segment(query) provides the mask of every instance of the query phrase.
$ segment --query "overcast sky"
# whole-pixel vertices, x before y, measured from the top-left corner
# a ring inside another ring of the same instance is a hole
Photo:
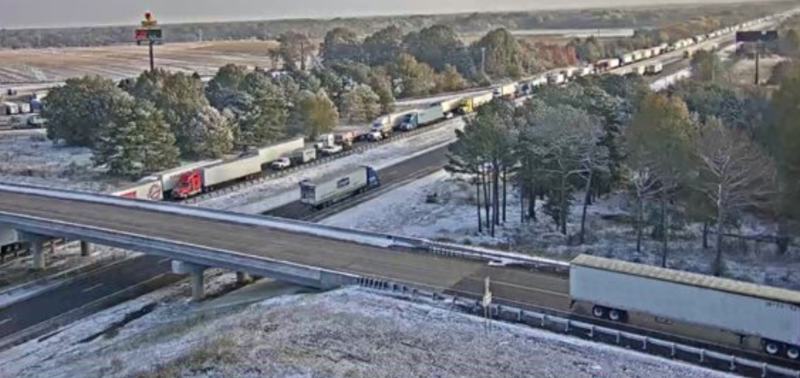
[[[144,10],[151,9],[161,23],[315,17],[358,16],[364,15],[455,12],[517,10],[589,7],[607,7],[617,5],[628,5],[666,3],[698,3],[691,0],[568,0],[564,1],[542,0],[0,0],[0,28],[14,28],[51,26],[79,26],[138,23]],[[710,0],[716,2],[728,0]]]

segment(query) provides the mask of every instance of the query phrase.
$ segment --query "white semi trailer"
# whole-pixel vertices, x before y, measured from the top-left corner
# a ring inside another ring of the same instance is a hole
[[[580,255],[570,263],[570,296],[574,303],[584,303],[589,305],[593,316],[618,321],[626,321],[630,314],[645,314],[654,317],[715,330],[721,330],[740,336],[737,343],[750,348],[759,348],[771,355],[781,354],[793,359],[800,359],[800,292],[693,273],[667,269],[586,255]]]
[[[335,174],[316,180],[304,180],[300,182],[301,196],[301,202],[317,209],[329,206],[338,201],[380,186],[380,181],[377,173],[372,167],[362,166],[342,174]]]

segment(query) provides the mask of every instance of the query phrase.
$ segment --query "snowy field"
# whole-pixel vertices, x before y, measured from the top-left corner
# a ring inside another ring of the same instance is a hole
[[[578,236],[582,209],[579,200],[574,200],[568,220],[568,237],[561,234],[553,220],[542,212],[542,201],[537,202],[537,222],[520,223],[520,200],[515,190],[508,189],[507,221],[497,229],[496,237],[492,238],[486,232],[478,234],[475,187],[442,171],[438,172],[323,220],[322,224],[465,244],[480,245],[494,248],[568,260],[580,253],[586,253],[651,264],[660,264],[662,243],[649,237],[650,229],[646,229],[642,252],[636,253],[634,227],[628,220],[634,204],[622,193],[600,199],[588,208],[586,245],[578,245]],[[726,242],[726,259],[727,277],[800,290],[800,265],[793,256],[797,251],[792,247],[785,257],[777,255],[774,244],[748,242],[729,238]],[[709,237],[710,249],[702,249],[701,225],[688,224],[671,231],[667,264],[670,268],[709,273],[714,253],[714,237]],[[747,235],[774,234],[775,230],[768,229],[754,221],[743,223],[739,233]],[[438,203],[426,203],[429,194],[437,194]]]
[[[0,377],[309,377],[430,377],[434,376],[575,377],[645,377],[651,378],[694,377],[731,377],[723,374],[658,358],[519,326],[492,322],[487,332],[481,319],[438,307],[391,298],[354,287],[320,294],[296,293],[297,289],[268,282],[258,284],[201,304],[188,303],[184,296],[188,289],[185,285],[161,290],[92,316],[40,342],[33,341],[0,353]],[[206,284],[211,291],[232,285],[232,274],[220,274]],[[139,317],[131,315],[144,308]]]

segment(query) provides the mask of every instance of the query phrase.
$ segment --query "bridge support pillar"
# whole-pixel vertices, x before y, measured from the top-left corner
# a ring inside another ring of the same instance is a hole
[[[20,242],[25,242],[29,244],[32,255],[32,264],[31,268],[34,270],[44,270],[46,267],[46,256],[45,243],[52,239],[47,236],[43,235],[20,231],[18,231],[18,234]],[[50,249],[54,250],[52,240]]]
[[[91,253],[91,243],[85,241],[81,241],[80,244],[81,256],[84,257],[89,256]]]
[[[46,258],[45,254],[44,241],[41,239],[37,239],[39,240],[31,241],[31,247],[33,259],[32,262],[32,269],[37,270],[44,270],[46,267]]]
[[[173,260],[172,263],[172,271],[177,274],[186,274],[190,275],[192,290],[192,296],[193,300],[198,301],[202,300],[204,297],[204,270],[208,267],[196,264]]]
[[[251,282],[251,278],[249,274],[244,272],[236,272],[236,279],[238,284],[246,284],[250,282]]]

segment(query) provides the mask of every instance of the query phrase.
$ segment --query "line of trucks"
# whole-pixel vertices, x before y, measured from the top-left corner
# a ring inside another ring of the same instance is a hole
[[[278,170],[313,161],[320,155],[328,156],[335,155],[352,148],[359,141],[376,142],[389,137],[396,132],[407,132],[421,127],[438,123],[457,115],[465,115],[475,112],[477,108],[499,97],[515,98],[530,95],[536,87],[547,85],[562,85],[577,77],[598,74],[672,51],[689,47],[700,42],[742,29],[754,24],[797,13],[793,11],[779,15],[771,16],[725,28],[706,34],[625,54],[618,58],[602,60],[582,67],[570,67],[516,82],[500,85],[488,90],[464,96],[458,96],[431,104],[427,107],[383,115],[375,120],[366,131],[358,134],[353,132],[322,134],[314,140],[313,147],[305,148],[302,137],[268,146],[230,160],[215,160],[198,162],[166,172],[162,172],[146,177],[132,187],[115,193],[127,197],[155,200],[172,199],[186,199],[204,192],[211,191],[230,182],[239,181],[258,176],[267,168]],[[633,73],[644,74],[657,74],[663,70],[663,64],[656,62],[651,64],[632,66],[632,70],[615,70],[619,74]]]

